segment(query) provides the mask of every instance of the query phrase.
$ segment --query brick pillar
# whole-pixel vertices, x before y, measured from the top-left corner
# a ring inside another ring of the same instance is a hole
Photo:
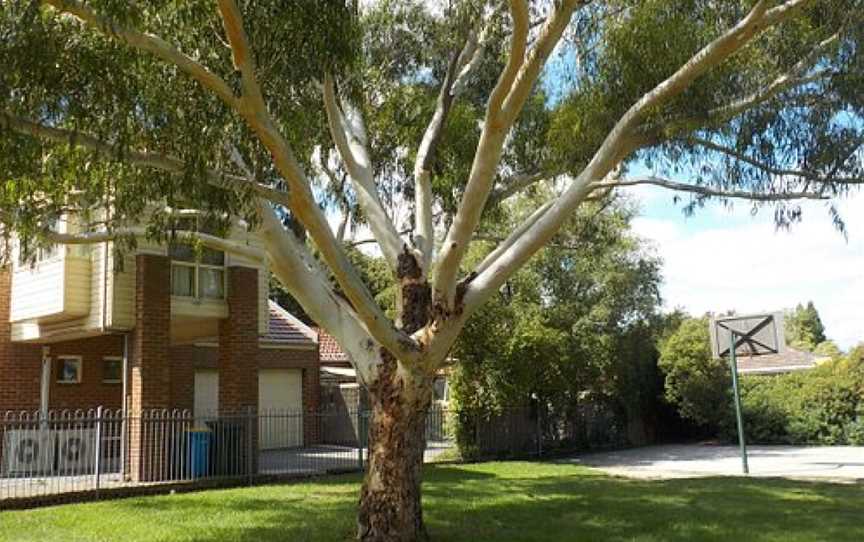
[[[256,416],[258,405],[258,361],[259,347],[258,324],[258,271],[252,268],[236,266],[227,269],[227,299],[229,316],[219,322],[219,347],[218,360],[219,382],[219,407],[222,424],[215,438],[224,441],[215,447],[240,452],[235,457],[232,451],[225,460],[216,459],[217,463],[226,463],[216,469],[224,469],[224,474],[242,475],[257,472],[259,422]]]
[[[0,267],[0,417],[8,410],[19,411],[23,410],[34,411],[40,407],[42,351],[40,345],[11,343],[10,305],[11,301],[11,269],[7,267]]]
[[[166,422],[156,422],[151,415],[155,409],[167,409],[170,405],[170,359],[169,355],[170,339],[170,263],[167,257],[140,253],[136,258],[135,315],[135,328],[131,338],[130,358],[131,370],[128,401],[130,414],[129,427],[130,442],[129,451],[130,475],[136,481],[162,480],[170,469],[163,449],[166,439],[157,439],[157,435],[164,434]]]
[[[227,270],[228,274],[227,299],[229,311],[228,318],[221,320],[219,326],[219,407],[221,412],[233,414],[250,407],[257,410],[258,404],[258,353],[259,349],[258,322],[258,271],[252,268],[242,267],[232,267]]]

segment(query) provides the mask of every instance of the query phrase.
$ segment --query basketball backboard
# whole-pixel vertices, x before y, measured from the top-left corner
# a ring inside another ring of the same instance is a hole
[[[729,355],[731,340],[730,334],[735,333],[735,354],[742,356],[755,356],[769,354],[784,353],[786,349],[783,312],[777,312],[752,315],[712,318],[710,324],[712,352],[715,358],[725,357]]]

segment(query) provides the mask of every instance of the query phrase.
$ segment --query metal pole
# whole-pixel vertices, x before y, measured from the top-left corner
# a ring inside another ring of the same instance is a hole
[[[95,488],[98,495],[100,488],[100,484],[102,448],[102,435],[103,413],[103,406],[98,406],[96,413],[95,442]]]
[[[247,457],[247,484],[251,486],[253,482],[253,466],[254,464],[253,453],[255,453],[254,446],[253,436],[255,417],[254,419],[253,407],[249,406],[247,408]]]
[[[131,470],[127,468],[128,442],[127,444],[128,434],[129,412],[128,396],[129,386],[129,333],[123,334],[122,349],[122,386],[120,438],[120,465],[121,479],[126,480],[130,478],[131,474]]]
[[[731,367],[734,401],[739,439],[739,444],[742,463],[742,469],[744,474],[749,474],[749,470],[744,430],[739,386],[738,379],[738,373],[736,357],[735,331],[730,330],[730,363]]]
[[[357,455],[359,470],[363,472],[364,466],[363,450],[365,445],[363,435],[363,412],[358,404],[357,415],[357,430],[358,452],[358,457]]]

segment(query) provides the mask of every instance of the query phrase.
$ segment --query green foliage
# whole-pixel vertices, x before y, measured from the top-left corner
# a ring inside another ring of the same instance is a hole
[[[788,311],[785,317],[786,339],[788,344],[793,347],[812,352],[820,345],[826,341],[825,328],[813,303],[809,301],[805,306],[799,303],[793,311]],[[833,355],[833,349],[826,345],[822,348],[826,355]]]
[[[860,351],[854,350],[849,356],[824,363],[811,370],[768,376],[744,376],[740,378],[744,423],[748,440],[757,443],[856,445],[864,442],[864,364]],[[695,421],[719,437],[730,440],[735,439],[736,429],[731,394],[731,378],[726,360],[711,359],[707,318],[686,320],[662,345],[660,366],[664,373],[667,398],[678,407],[681,415]]]
[[[51,224],[68,208],[79,211],[82,224],[106,225],[113,229],[135,222],[147,227],[152,238],[165,239],[174,227],[171,220],[151,205],[157,201],[169,206],[195,208],[215,219],[228,215],[250,217],[249,196],[244,190],[215,189],[204,176],[205,169],[234,170],[225,148],[237,147],[258,178],[278,183],[269,154],[250,133],[243,120],[206,89],[172,65],[101,34],[36,2],[14,2],[0,5],[0,112],[93,136],[108,143],[114,149],[109,155],[25,136],[0,127],[0,223],[15,229],[29,253],[40,246]],[[268,107],[300,160],[307,159],[326,136],[320,94],[313,82],[320,80],[326,67],[350,72],[356,64],[358,30],[344,3],[324,1],[292,2],[277,5],[259,0],[239,1],[258,66],[257,76],[268,99]],[[127,25],[143,32],[153,32],[206,66],[239,90],[239,76],[233,68],[230,50],[225,44],[217,8],[209,1],[131,3],[113,0],[86,1],[86,6],[110,24]],[[173,175],[123,161],[128,152],[144,150],[171,156],[186,164],[182,175]]]
[[[842,356],[842,352],[838,346],[832,341],[828,340],[818,343],[813,351],[814,354],[832,359],[838,359]]]
[[[471,422],[475,416],[484,416],[535,402],[545,406],[550,416],[569,416],[580,403],[600,403],[612,409],[624,420],[642,418],[650,425],[658,393],[654,340],[659,326],[658,309],[659,262],[629,229],[633,211],[627,204],[615,203],[608,208],[588,207],[577,214],[547,248],[540,253],[468,322],[452,354],[461,361],[450,383],[465,434],[459,443],[468,447],[472,441]],[[494,226],[504,231],[521,218],[531,201],[519,200],[508,208],[507,218]],[[486,253],[478,251],[473,257],[478,259]]]
[[[864,445],[864,376],[859,367],[830,362],[811,370],[783,375],[750,377],[742,379],[742,397],[744,408],[744,421],[748,438],[761,443],[844,445]]]
[[[661,344],[659,366],[665,376],[665,393],[668,401],[677,406],[682,416],[714,431],[726,432],[730,429],[732,401],[729,371],[726,363],[722,360],[714,359],[711,352],[708,322],[708,317],[687,319]]]

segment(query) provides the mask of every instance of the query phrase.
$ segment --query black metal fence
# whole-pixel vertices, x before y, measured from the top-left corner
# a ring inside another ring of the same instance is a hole
[[[257,477],[279,475],[298,476],[362,470],[368,459],[366,438],[370,413],[362,410],[244,412],[195,417],[189,411],[151,411],[133,415],[101,408],[89,411],[27,412],[0,414],[0,508],[17,499],[30,500],[41,497],[166,484],[192,484],[229,479],[238,483],[253,482]],[[460,450],[466,459],[537,457],[575,450],[619,446],[626,432],[612,412],[598,405],[586,404],[566,412],[553,412],[535,407],[511,408],[486,416],[453,413],[438,405],[427,412],[425,461],[429,462],[457,457],[449,452],[458,436]]]
[[[473,460],[499,458],[536,457],[554,455],[576,451],[620,447],[626,444],[626,428],[622,420],[610,409],[601,404],[586,402],[565,411],[558,412],[535,405],[531,406],[506,408],[493,413],[459,413],[458,430],[454,428],[449,431],[458,434],[459,446],[464,458]],[[456,420],[450,420],[450,425],[456,425]]]
[[[0,507],[7,501],[127,487],[231,479],[252,482],[256,477],[275,475],[307,475],[362,470],[367,460],[366,440],[369,418],[367,411],[249,411],[209,416],[194,416],[188,411],[151,411],[132,415],[100,408],[88,411],[19,412],[0,415]],[[427,460],[433,460],[453,444],[447,431],[447,411],[435,406],[427,415]]]

